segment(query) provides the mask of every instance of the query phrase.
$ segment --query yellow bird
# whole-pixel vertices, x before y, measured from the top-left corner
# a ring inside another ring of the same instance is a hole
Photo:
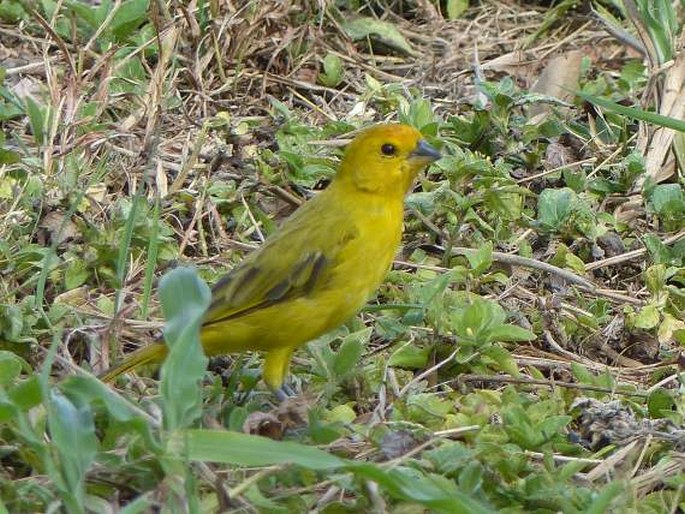
[[[280,394],[293,351],[302,345],[339,326],[358,312],[383,280],[399,247],[403,225],[403,200],[420,170],[440,157],[440,153],[425,141],[419,131],[404,124],[381,124],[364,130],[348,145],[335,177],[330,186],[300,207],[264,245],[246,258],[214,286],[211,305],[205,315],[201,331],[201,343],[207,356],[258,349],[266,353],[262,377],[268,387]],[[136,351],[116,367],[106,372],[101,378],[108,381],[142,364],[162,361],[168,348],[160,341]]]

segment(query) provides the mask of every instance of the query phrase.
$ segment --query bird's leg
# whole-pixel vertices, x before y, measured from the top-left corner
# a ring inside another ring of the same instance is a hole
[[[292,348],[280,348],[269,351],[266,355],[264,364],[262,377],[267,386],[274,392],[278,399],[282,401],[288,396],[287,392],[283,389],[283,384],[288,372],[291,357],[294,349]]]
[[[276,390],[275,389],[274,394],[278,401],[282,403],[286,401],[290,396],[289,394],[285,392],[283,388],[280,388]]]

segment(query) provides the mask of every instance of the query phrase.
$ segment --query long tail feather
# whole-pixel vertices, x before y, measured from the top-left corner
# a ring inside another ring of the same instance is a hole
[[[122,362],[118,365],[108,370],[98,377],[104,382],[110,382],[119,376],[133,369],[145,364],[161,362],[167,353],[167,347],[162,343],[154,343],[150,345],[139,349],[131,354]]]

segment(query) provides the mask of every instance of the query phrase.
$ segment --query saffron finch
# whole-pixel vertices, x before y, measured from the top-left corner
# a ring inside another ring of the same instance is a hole
[[[330,186],[300,207],[261,248],[248,256],[214,286],[211,304],[205,315],[200,336],[204,352],[209,355],[256,350],[266,353],[262,376],[267,386],[278,394],[287,375],[292,353],[300,346],[339,326],[359,311],[384,278],[399,247],[403,225],[403,200],[420,170],[440,157],[439,152],[427,143],[416,129],[402,124],[381,124],[364,130],[347,147],[338,170]],[[159,341],[134,352],[118,366],[106,372],[101,378],[107,382],[139,365],[162,361],[168,351],[165,344]]]

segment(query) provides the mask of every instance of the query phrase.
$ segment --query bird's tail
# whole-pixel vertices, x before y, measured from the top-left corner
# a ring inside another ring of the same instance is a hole
[[[157,342],[141,348],[135,351],[127,357],[118,365],[108,370],[98,377],[104,382],[110,382],[119,376],[140,366],[146,364],[161,362],[167,354],[167,348],[165,343]]]

